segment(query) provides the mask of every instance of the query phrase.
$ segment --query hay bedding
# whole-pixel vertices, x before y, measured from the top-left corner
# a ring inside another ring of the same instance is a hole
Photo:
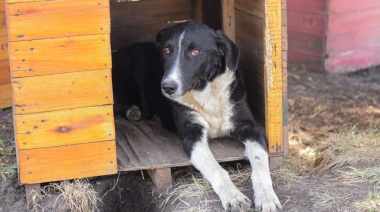
[[[304,70],[289,68],[289,118],[290,152],[289,159],[280,170],[272,172],[276,190],[285,211],[365,211],[367,202],[378,211],[380,206],[376,191],[379,191],[378,176],[379,158],[370,156],[379,149],[380,105],[380,68],[367,70],[352,74],[339,75],[316,73],[311,73]],[[83,186],[88,188],[92,186],[95,192],[89,191],[89,198],[84,201],[97,199],[97,206],[91,200],[89,206],[96,211],[218,211],[220,203],[212,191],[196,171],[185,168],[176,170],[174,178],[176,186],[164,196],[159,196],[152,188],[152,184],[146,173],[136,172],[123,173],[118,176],[113,176],[92,178],[88,182],[91,186]],[[13,173],[6,173],[7,182],[0,181],[0,211],[26,211],[27,204],[25,199],[24,188],[17,183],[17,175]],[[0,111],[0,147],[1,171],[15,164],[16,160],[12,152],[14,148],[11,109]],[[46,196],[35,198],[36,202],[29,204],[29,208],[38,211],[71,211],[70,206],[61,193],[47,189]],[[225,164],[238,185],[248,196],[252,196],[251,185],[249,181],[249,168],[243,163]],[[341,156],[359,154],[365,158],[361,161]],[[361,151],[346,152],[352,149]],[[346,148],[345,141],[351,146]],[[347,164],[353,167],[348,169]]]

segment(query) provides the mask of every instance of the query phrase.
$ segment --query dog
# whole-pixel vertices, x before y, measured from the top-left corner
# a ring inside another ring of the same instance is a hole
[[[248,159],[252,167],[252,173],[251,177],[254,194],[253,200],[256,209],[263,211],[274,211],[281,210],[281,205],[273,189],[272,182],[270,175],[267,145],[266,139],[260,132],[255,124],[254,118],[248,106],[246,99],[246,93],[238,67],[239,51],[236,45],[220,30],[213,30],[204,24],[193,21],[188,21],[169,26],[159,31],[156,37],[156,45],[160,54],[164,73],[161,82],[161,89],[164,96],[170,100],[176,128],[183,141],[184,149],[193,165],[199,170],[205,179],[211,183],[212,187],[220,199],[225,211],[240,211],[247,210],[252,204],[251,200],[239,191],[232,182],[226,170],[223,169],[215,159],[208,145],[208,138],[229,137],[245,144],[245,155]]]
[[[136,43],[129,46],[116,52],[112,53],[112,81],[114,102],[113,109],[115,118],[125,117],[130,108],[137,108],[137,113],[141,113],[142,119],[151,120],[158,117],[163,127],[171,131],[175,131],[175,127],[172,114],[170,108],[170,102],[162,94],[160,88],[160,82],[163,76],[163,70],[160,61],[160,56],[157,50],[155,43],[151,42],[146,42],[142,43]],[[136,109],[132,111],[136,113]],[[136,120],[140,118],[137,116]]]

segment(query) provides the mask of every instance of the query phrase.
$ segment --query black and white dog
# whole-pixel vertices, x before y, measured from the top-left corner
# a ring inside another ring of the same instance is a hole
[[[208,146],[208,138],[230,137],[245,144],[245,154],[252,166],[252,181],[254,193],[254,202],[256,209],[264,211],[274,211],[281,209],[281,205],[273,189],[269,167],[266,138],[258,131],[246,101],[246,93],[238,69],[239,51],[234,43],[220,31],[216,31],[203,24],[192,21],[188,21],[167,27],[159,32],[156,39],[157,47],[161,55],[164,71],[164,75],[161,81],[161,88],[164,95],[171,100],[176,126],[179,133],[183,140],[184,149],[190,158],[191,162],[211,184],[214,190],[218,195],[226,211],[240,211],[248,209],[251,205],[250,199],[240,192],[232,182],[227,172],[218,164]]]

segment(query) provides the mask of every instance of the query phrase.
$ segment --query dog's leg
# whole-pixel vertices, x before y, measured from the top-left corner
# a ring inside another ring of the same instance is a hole
[[[189,154],[191,163],[199,170],[207,181],[210,182],[214,190],[219,197],[225,210],[228,211],[244,211],[248,209],[252,204],[249,198],[240,192],[232,182],[228,174],[228,172],[221,167],[214,157],[208,145],[207,140],[207,129],[199,124],[189,124],[186,126],[186,130],[184,138],[184,146],[187,153]]]
[[[244,121],[239,124],[234,133],[235,138],[241,141],[245,144],[245,155],[249,160],[251,164],[252,168],[252,174],[251,176],[254,193],[254,202],[256,210],[268,212],[276,211],[282,209],[281,205],[273,189],[272,181],[270,175],[268,154],[266,148],[266,143],[265,139],[254,125],[253,121]]]

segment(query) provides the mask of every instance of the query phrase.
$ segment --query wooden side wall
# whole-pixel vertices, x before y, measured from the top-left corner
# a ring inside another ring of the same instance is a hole
[[[336,72],[342,72],[353,71],[377,65],[380,65],[380,1],[376,0],[365,0],[361,1],[347,0],[343,1],[337,0],[329,0],[329,16],[327,34],[326,53],[328,56],[325,62],[325,67],[327,71]]]
[[[3,108],[11,107],[12,105],[12,99],[11,80],[9,67],[8,56],[8,40],[6,27],[5,4],[4,0],[0,0],[0,43],[1,47],[0,54],[0,109]]]
[[[327,21],[327,0],[287,0],[288,33],[289,49],[288,53],[289,55],[289,63],[293,65],[302,66],[310,70],[318,71],[323,70],[325,39],[325,33]]]
[[[6,0],[7,22],[9,41],[10,64],[12,79],[14,123],[20,179],[21,184],[29,184],[110,174],[117,173],[117,167],[114,124],[112,106],[111,65],[109,0],[92,1],[79,0],[46,1]]]

